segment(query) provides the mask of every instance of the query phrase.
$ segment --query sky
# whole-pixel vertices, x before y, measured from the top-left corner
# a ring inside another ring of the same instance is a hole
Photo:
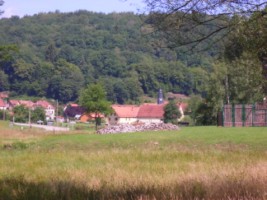
[[[0,17],[5,17],[18,16],[22,17],[26,15],[32,15],[40,13],[48,12],[52,12],[58,10],[61,12],[71,12],[79,10],[86,10],[90,11],[106,13],[117,12],[125,12],[129,11],[137,13],[144,11],[144,5],[141,0],[4,0],[4,5],[0,9],[4,11],[4,14]]]

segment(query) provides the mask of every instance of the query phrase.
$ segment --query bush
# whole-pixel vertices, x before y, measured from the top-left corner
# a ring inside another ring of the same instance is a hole
[[[177,125],[185,125],[186,124],[190,126],[194,126],[195,125],[193,120],[189,115],[185,115],[183,119],[177,123],[179,124]]]
[[[7,111],[1,110],[0,111],[0,120],[6,120],[6,121],[10,120],[10,115],[8,111],[6,110]]]

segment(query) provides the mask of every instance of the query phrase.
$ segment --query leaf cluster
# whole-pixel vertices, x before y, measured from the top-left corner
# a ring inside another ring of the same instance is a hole
[[[109,14],[95,13],[81,10],[73,13],[65,13],[55,12],[38,14],[21,18],[14,16],[9,19],[1,19],[0,45],[15,44],[20,49],[19,53],[11,54],[13,59],[3,59],[0,71],[0,91],[9,90],[18,95],[23,95],[52,98],[65,102],[78,100],[78,90],[89,84],[99,82],[106,88],[108,100],[115,103],[139,103],[139,97],[145,94],[153,97],[160,87],[166,92],[170,91],[188,94],[195,93],[202,94],[205,83],[205,73],[197,73],[211,69],[213,59],[217,54],[217,48],[198,54],[186,54],[187,46],[183,50],[160,48],[159,44],[165,46],[166,40],[162,40],[158,35],[145,35],[149,30],[149,26],[142,26],[142,19],[149,17],[145,15],[138,15],[131,13],[113,13]],[[192,79],[196,74],[201,75]]]

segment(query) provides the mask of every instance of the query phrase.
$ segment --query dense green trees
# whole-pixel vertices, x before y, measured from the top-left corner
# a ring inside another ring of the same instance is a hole
[[[174,100],[170,100],[168,104],[164,106],[164,123],[170,123],[177,124],[178,122],[178,120],[181,116],[181,114],[177,106],[175,101]]]
[[[101,119],[101,115],[103,115],[111,113],[111,104],[106,100],[106,96],[104,88],[99,84],[91,84],[93,85],[88,85],[86,88],[81,91],[79,98],[79,104],[86,110],[87,114],[94,114],[95,118],[96,131],[99,124],[99,122]]]
[[[86,85],[97,82],[101,82],[107,92],[107,98],[114,103],[134,103],[139,101],[139,97],[144,94],[154,97],[159,88],[163,88],[165,92],[171,91],[189,94],[193,92],[202,93],[203,87],[196,87],[196,80],[191,78],[196,74],[197,67],[205,70],[210,69],[214,48],[208,53],[188,55],[181,51],[159,48],[155,43],[159,42],[165,44],[157,36],[147,37],[145,31],[150,27],[144,27],[140,30],[142,19],[145,15],[141,16],[130,13],[119,13],[105,14],[82,11],[64,14],[59,12],[29,16],[21,18],[15,16],[8,19],[0,19],[0,45],[16,44],[20,50],[17,54],[13,54],[14,61],[1,63],[0,74],[0,90],[11,90],[14,94],[54,98],[64,102],[77,100],[77,91]]]
[[[41,107],[37,107],[32,111],[31,112],[31,122],[34,123],[38,123],[36,122],[40,120],[44,122],[46,119],[45,110]]]
[[[205,49],[215,45],[226,38],[230,32],[242,25],[238,19],[246,20],[250,15],[255,14],[251,24],[253,24],[255,19],[260,19],[266,16],[267,12],[263,9],[267,6],[267,0],[256,0],[252,1],[242,0],[235,1],[231,0],[224,1],[220,0],[207,0],[203,1],[195,0],[177,0],[173,1],[165,0],[143,0],[146,5],[146,11],[151,13],[148,17],[146,21],[149,25],[153,27],[152,32],[162,36],[162,39],[166,40],[168,46],[173,48],[188,45],[198,50],[204,48]],[[206,41],[204,45],[202,42]]]
[[[44,122],[46,120],[45,117],[45,113],[44,109],[40,107],[36,107],[34,110],[30,109],[23,105],[19,105],[19,106],[14,107],[13,111],[14,113],[14,121],[16,122],[20,122],[25,123],[29,122],[33,123],[37,123],[38,120],[42,120]]]
[[[5,91],[10,89],[9,77],[10,75],[7,69],[11,62],[13,58],[12,55],[18,51],[17,47],[14,45],[1,45],[0,43],[0,91]],[[1,3],[0,1],[0,5],[1,7]]]
[[[19,106],[14,107],[13,111],[14,113],[14,120],[15,122],[19,122],[24,123],[29,122],[30,115],[29,110],[28,108],[23,105],[19,105]]]
[[[202,97],[201,102],[195,106],[194,121],[199,124],[213,123],[216,118],[217,113],[225,103],[248,103],[260,101],[267,92],[267,85],[263,75],[267,76],[266,68],[267,64],[266,27],[266,15],[260,16],[261,12],[257,12],[245,18],[221,16],[196,27],[197,20],[209,20],[211,16],[195,12],[188,12],[188,20],[182,21],[182,27],[173,39],[164,37],[159,33],[150,35],[154,30],[150,25],[156,23],[150,15],[136,15],[132,13],[115,13],[107,14],[78,11],[73,13],[62,13],[58,12],[28,16],[21,18],[15,16],[8,19],[0,19],[0,91],[9,90],[15,95],[24,95],[53,98],[62,102],[75,101],[78,97],[78,91],[86,86],[101,82],[106,92],[106,97],[110,102],[123,104],[128,103],[140,103],[140,96],[145,95],[155,97],[159,88],[166,92],[182,93],[188,95],[196,94]],[[196,45],[179,46],[181,48],[162,48],[178,42],[186,43],[213,32],[215,27],[222,27],[225,22],[240,25],[232,29],[230,33],[222,32],[215,34],[208,40],[204,40]],[[175,20],[162,25],[161,29],[175,22]],[[16,53],[16,47],[11,44],[16,44],[20,51]],[[144,19],[148,24],[142,24]],[[217,40],[223,36],[223,41]],[[201,118],[203,122],[196,122]],[[177,12],[173,15],[182,14]],[[171,27],[174,31],[176,27]]]
[[[250,103],[263,101],[263,97],[267,95],[267,70],[266,21],[267,15],[266,8],[267,2],[263,0],[255,1],[217,1],[209,0],[205,1],[185,0],[170,1],[166,0],[145,0],[148,9],[151,13],[146,20],[147,24],[151,26],[152,33],[160,36],[167,46],[173,49],[184,50],[204,51],[211,54],[219,53],[218,60],[207,63],[202,60],[199,62],[195,59],[190,60],[187,66],[191,66],[190,73],[185,74],[192,77],[189,80],[190,86],[187,91],[193,90],[193,93],[202,95],[203,99],[197,103],[190,102],[192,116],[196,124],[215,124],[217,115],[224,103]],[[211,51],[211,47],[217,47],[217,51]],[[202,66],[197,68],[191,67],[195,65]],[[225,46],[220,46],[223,42]],[[192,100],[196,100],[195,96]]]

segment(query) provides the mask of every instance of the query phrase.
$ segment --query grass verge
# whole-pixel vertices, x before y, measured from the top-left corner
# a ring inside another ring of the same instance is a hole
[[[2,136],[0,140],[1,147],[0,156],[0,199],[267,199],[267,133],[266,128],[229,128],[207,127],[184,128],[180,131],[135,133],[128,134],[108,135],[81,134],[53,135],[46,134],[28,135],[14,138]],[[3,146],[10,143],[9,147]]]

